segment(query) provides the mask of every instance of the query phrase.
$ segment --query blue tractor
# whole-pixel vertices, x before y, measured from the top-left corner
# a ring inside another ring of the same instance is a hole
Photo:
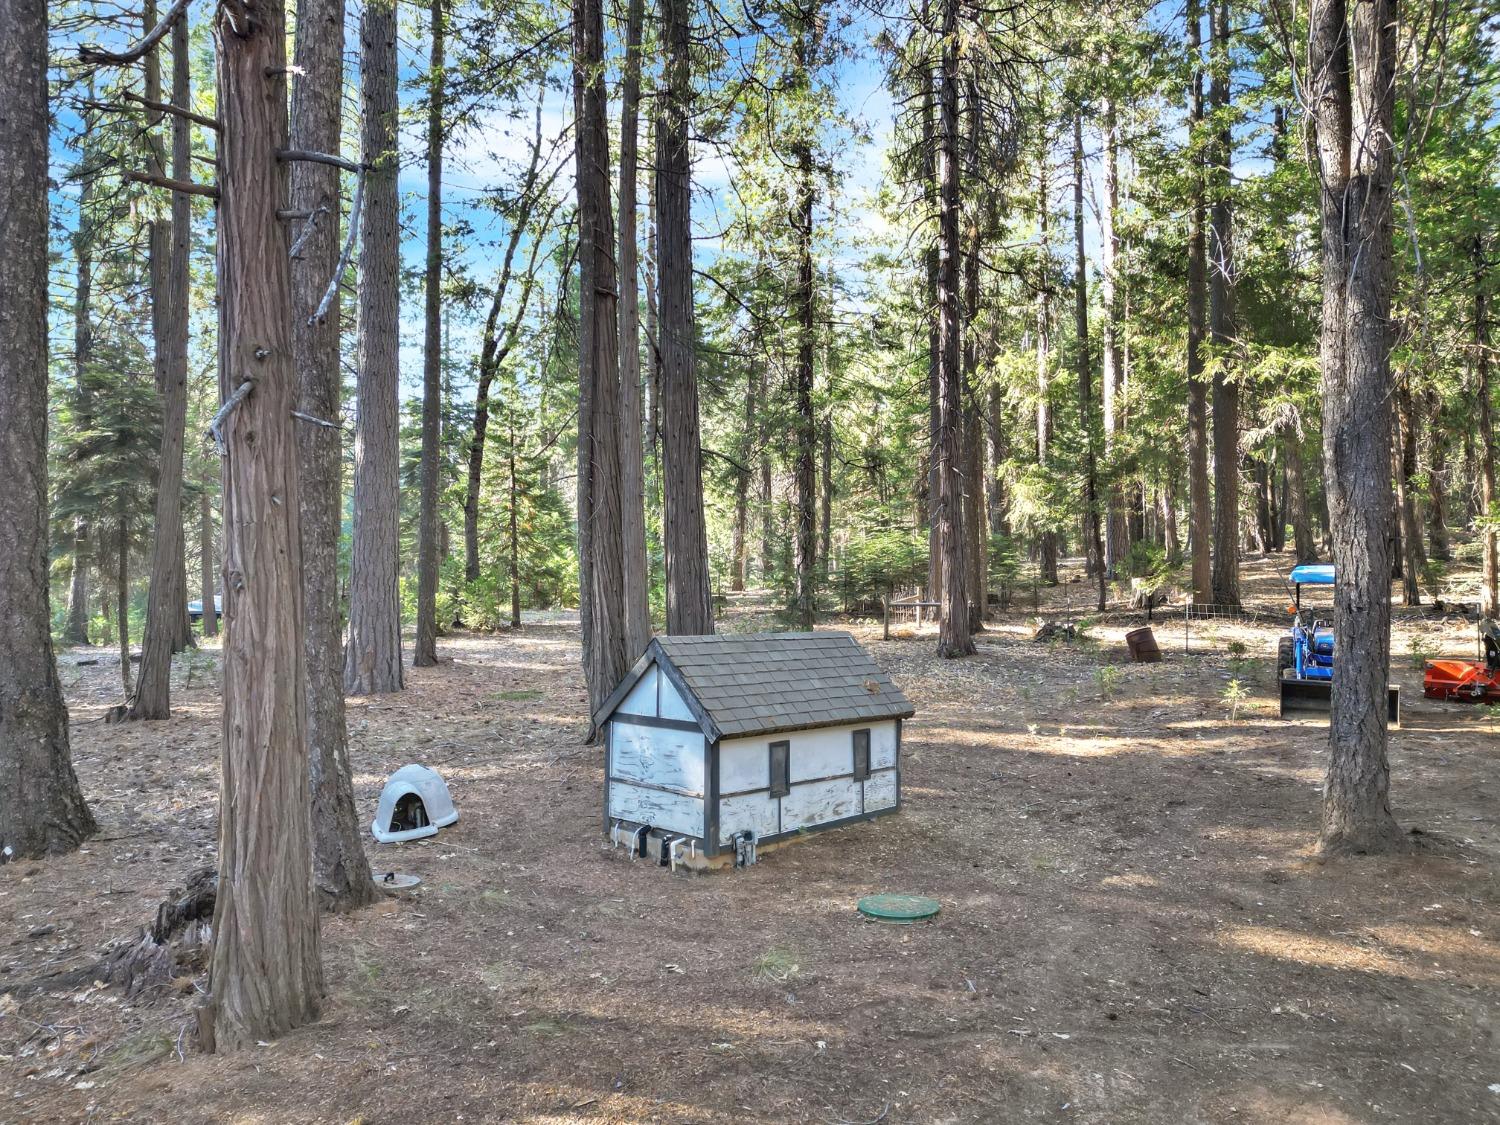
[[[1335,656],[1332,621],[1319,618],[1315,611],[1302,609],[1302,586],[1333,586],[1334,566],[1327,564],[1302,564],[1291,570],[1291,581],[1295,588],[1292,628],[1278,642],[1279,717],[1285,718],[1291,715],[1326,715],[1330,714]],[[1399,727],[1400,691],[1398,686],[1388,686],[1388,724]]]

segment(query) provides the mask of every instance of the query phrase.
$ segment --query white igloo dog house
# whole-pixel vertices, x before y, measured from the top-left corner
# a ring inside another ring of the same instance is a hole
[[[371,825],[372,834],[381,843],[408,841],[433,836],[440,829],[456,822],[459,816],[444,779],[433,769],[417,764],[407,764],[390,777],[381,794],[375,818]]]

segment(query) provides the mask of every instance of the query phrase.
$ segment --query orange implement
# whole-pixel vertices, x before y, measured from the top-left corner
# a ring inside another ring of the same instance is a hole
[[[1424,673],[1424,696],[1445,701],[1472,703],[1500,704],[1500,671],[1491,669],[1484,662],[1468,660],[1442,659],[1428,662]]]

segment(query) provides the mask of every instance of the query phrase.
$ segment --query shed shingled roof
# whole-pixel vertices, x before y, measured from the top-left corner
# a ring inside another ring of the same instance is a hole
[[[738,737],[866,721],[911,717],[915,708],[849,633],[836,631],[657,637],[601,711],[601,719],[611,713],[650,664],[662,657],[692,695],[714,730],[708,731],[711,737]]]

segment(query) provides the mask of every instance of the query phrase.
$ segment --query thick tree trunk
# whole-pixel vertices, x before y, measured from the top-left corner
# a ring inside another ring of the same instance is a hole
[[[404,688],[401,648],[399,581],[399,301],[400,273],[397,126],[397,32],[394,0],[368,0],[361,19],[362,158],[367,168],[361,227],[359,344],[353,486],[353,522],[344,682],[346,695],[394,692]]]
[[[214,523],[211,498],[206,487],[200,494],[199,512],[200,522],[200,603],[202,608],[201,621],[203,637],[213,637],[218,635],[218,614],[215,601],[216,594],[215,571],[215,546]]]
[[[171,220],[152,222],[151,263],[156,382],[162,405],[162,430],[159,457],[152,558],[140,673],[125,715],[131,719],[169,719],[171,658],[186,624],[186,589],[182,517],[183,460],[187,403],[190,197],[184,192],[172,192]],[[188,32],[185,17],[178,19],[172,30],[172,104],[190,105]],[[191,180],[190,121],[179,115],[172,115],[172,178],[181,181]],[[147,98],[160,100],[159,80],[153,80],[157,64],[155,54],[147,55]]]
[[[1187,346],[1186,359],[1189,505],[1189,534],[1192,600],[1200,606],[1214,602],[1211,550],[1213,516],[1209,474],[1209,445],[1207,389],[1204,376],[1203,344],[1207,333],[1206,292],[1207,284],[1205,162],[1201,155],[1193,156],[1188,236],[1187,287]],[[1194,144],[1201,146],[1204,115],[1200,0],[1187,0],[1187,45],[1193,68],[1190,101],[1190,135]]]
[[[200,1042],[205,1050],[234,1050],[316,1020],[323,988],[317,906],[313,891],[303,634],[299,476],[294,417],[297,387],[293,343],[288,234],[276,211],[289,205],[287,167],[276,158],[288,141],[284,14],[278,0],[257,4],[251,20],[242,6],[224,2],[214,24],[219,82],[218,237],[220,396],[243,395],[223,423],[226,454],[222,462],[225,594],[225,624],[218,880],[207,1005],[199,1015]]]
[[[1049,232],[1051,207],[1049,177],[1050,149],[1045,129],[1039,149],[1037,207],[1041,255],[1036,294],[1036,363],[1037,379],[1035,447],[1038,467],[1045,472],[1048,467],[1053,426],[1050,397],[1052,320],[1051,299],[1054,272]],[[1056,585],[1058,581],[1058,548],[1056,531],[1049,529],[1042,532],[1039,544],[1039,578],[1045,584]]]
[[[344,661],[339,581],[339,546],[343,508],[343,443],[341,430],[299,420],[296,431],[301,500],[300,519],[308,755],[314,883],[323,908],[349,911],[370,903],[375,898],[352,792],[343,688]],[[340,341],[342,301],[334,300],[321,321],[312,316],[337,268],[340,252],[340,176],[336,167],[299,160],[289,168],[291,208],[317,216],[297,258],[291,262],[293,348],[298,381],[297,409],[308,417],[335,422],[341,417]],[[345,21],[343,0],[299,0],[295,54],[297,70],[291,97],[292,148],[336,153],[341,133]]]
[[[444,138],[445,32],[444,0],[430,0],[430,49],[428,74],[426,259],[424,282],[424,347],[418,536],[416,630],[412,665],[426,668],[438,664],[436,602],[439,577],[439,471],[442,401],[442,183]]]
[[[692,10],[688,0],[663,0],[663,28],[667,58],[665,66],[666,91],[659,131],[657,202],[659,220],[661,328],[661,406],[663,421],[664,542],[667,565],[667,633],[677,635],[712,634],[714,627],[703,503],[692,267],[690,118],[693,95],[690,66]]]
[[[1215,118],[1209,174],[1212,185],[1210,215],[1209,329],[1216,357],[1212,382],[1214,469],[1214,504],[1212,564],[1212,602],[1223,607],[1239,606],[1239,552],[1240,530],[1239,499],[1239,390],[1229,370],[1235,339],[1234,274],[1230,170],[1232,139],[1228,114],[1230,100],[1228,0],[1209,0],[1212,39],[1209,102]]]
[[[1500,615],[1500,529],[1493,523],[1500,515],[1496,508],[1497,493],[1496,445],[1490,377],[1490,347],[1488,318],[1487,269],[1482,235],[1475,235],[1473,252],[1475,265],[1474,320],[1474,344],[1478,430],[1476,451],[1479,464],[1479,505],[1482,522],[1480,537],[1482,566],[1481,571],[1480,612],[1492,619]]]
[[[1389,533],[1391,514],[1391,375],[1389,363],[1392,274],[1391,198],[1395,36],[1394,11],[1390,0],[1356,4],[1349,19],[1344,0],[1317,0],[1310,13],[1309,70],[1319,163],[1323,277],[1323,301],[1320,355],[1323,388],[1324,454],[1336,581],[1334,623],[1336,660],[1320,846],[1324,852],[1373,851],[1399,846],[1402,837],[1388,804],[1386,697],[1390,642]],[[1351,54],[1359,68],[1351,75]]]
[[[1084,447],[1085,487],[1084,494],[1084,531],[1088,572],[1095,577],[1097,585],[1097,608],[1101,613],[1106,607],[1107,581],[1102,540],[1091,385],[1091,366],[1087,290],[1087,263],[1084,238],[1082,121],[1076,114],[1073,121],[1074,225],[1075,257],[1075,318],[1077,345],[1078,400]]]
[[[48,88],[47,3],[43,0],[0,0],[0,116],[0,245],[6,249],[0,256],[0,470],[6,485],[0,492],[0,639],[0,797],[0,847],[20,858],[69,852],[96,830],[71,765],[68,724],[50,633],[47,502]]]
[[[584,660],[591,716],[623,677],[633,659],[627,648],[624,609],[619,444],[619,347],[614,232],[609,195],[609,148],[603,68],[603,19],[600,0],[575,0],[573,80],[577,141],[575,146],[580,262],[578,527],[580,556],[580,607],[584,637]]]
[[[624,603],[627,650],[632,661],[644,652],[651,638],[648,561],[646,543],[640,345],[637,220],[638,140],[643,0],[628,0],[625,33],[625,63],[621,96],[621,159],[619,181],[619,268],[620,272],[619,341],[620,389],[619,394]]]
[[[939,420],[937,445],[938,485],[933,519],[937,526],[942,568],[937,655],[944,658],[966,657],[976,651],[970,628],[970,593],[967,577],[964,503],[962,338],[959,139],[958,134],[958,0],[942,0],[942,45],[937,132],[937,170],[939,187],[938,296],[938,344]]]

